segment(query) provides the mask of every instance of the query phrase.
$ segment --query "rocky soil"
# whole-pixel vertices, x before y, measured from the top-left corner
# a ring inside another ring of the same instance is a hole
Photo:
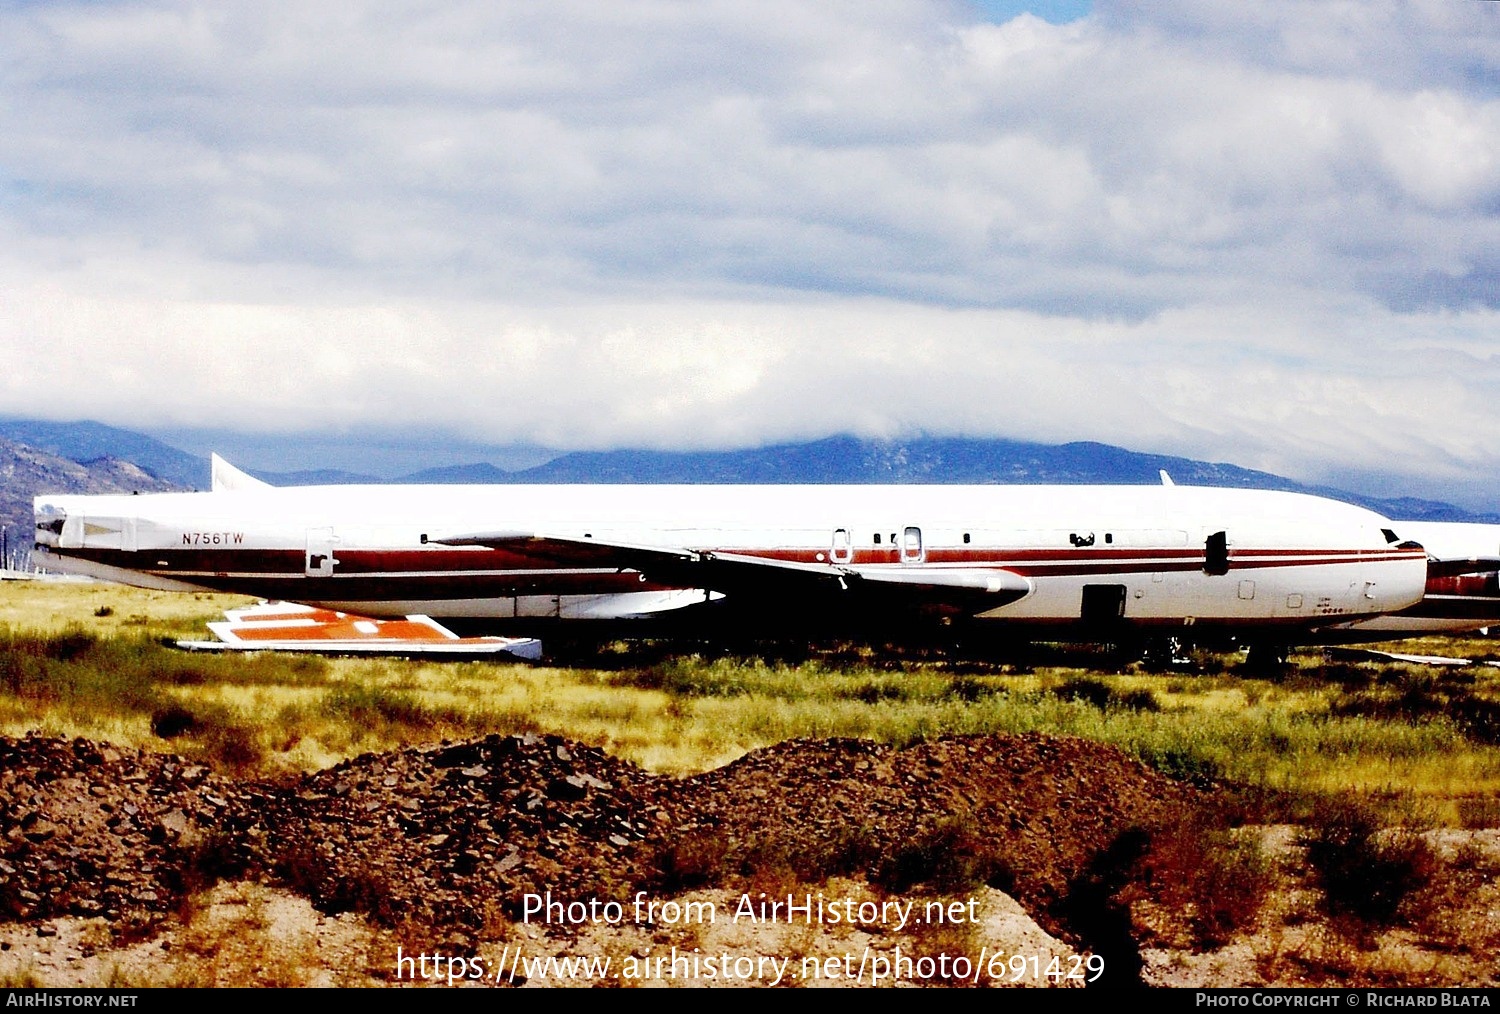
[[[720,937],[674,937],[663,920],[617,928],[594,919],[540,926],[524,912],[528,893],[563,901],[630,901],[639,891],[654,899],[773,897],[810,891],[866,899],[978,898],[964,940],[927,940],[928,946],[974,946],[977,923],[1010,922],[1012,954],[1023,938],[1056,954],[1103,953],[1114,985],[1178,973],[1188,964],[1139,949],[1153,934],[1119,907],[1119,885],[1151,834],[1211,805],[1205,794],[1154,773],[1112,747],[1039,735],[948,738],[899,749],[853,740],[793,741],[753,753],[721,769],[686,779],[660,777],[576,742],[528,734],[364,756],[290,783],[235,781],[174,758],[82,740],[0,739],[0,950],[0,976],[48,984],[54,959],[18,965],[15,960],[65,947],[73,955],[167,946],[209,911],[244,911],[251,896],[261,911],[306,911],[308,920],[347,936],[351,919],[390,942],[464,957],[490,954],[502,941],[621,954],[675,942],[702,948]],[[855,930],[886,948],[912,937],[881,937],[881,926],[839,927],[838,949],[859,945]],[[734,946],[818,951],[819,941],[785,938],[789,925],[777,936]],[[320,943],[297,961],[327,965],[337,948]],[[369,957],[375,980],[389,979],[389,959]],[[1130,889],[1151,899],[1151,884],[1137,876]]]

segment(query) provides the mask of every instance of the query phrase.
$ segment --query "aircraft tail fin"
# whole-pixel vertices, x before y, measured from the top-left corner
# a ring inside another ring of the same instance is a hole
[[[269,488],[269,484],[253,477],[232,465],[215,452],[211,456],[211,491],[222,492],[261,488]]]

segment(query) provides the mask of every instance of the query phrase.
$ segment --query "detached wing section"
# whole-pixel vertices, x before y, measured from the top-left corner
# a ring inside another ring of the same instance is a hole
[[[427,616],[410,616],[401,620],[382,620],[294,603],[264,603],[247,609],[227,611],[225,621],[207,624],[219,641],[178,641],[179,648],[201,651],[260,651],[267,650],[322,654],[399,656],[436,655],[465,657],[506,654],[531,660],[540,659],[541,642],[532,638],[481,637],[461,638]]]
[[[531,532],[491,532],[449,536],[430,540],[448,546],[487,546],[555,563],[636,570],[655,582],[743,596],[773,596],[846,593],[887,601],[981,609],[991,609],[1022,598],[1032,591],[1032,583],[1023,576],[1001,568],[931,565],[809,563],[712,550],[651,546]]]

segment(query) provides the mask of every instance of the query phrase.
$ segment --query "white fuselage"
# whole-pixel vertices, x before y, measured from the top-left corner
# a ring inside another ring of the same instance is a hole
[[[1421,543],[1435,565],[1430,570],[1424,599],[1412,607],[1392,613],[1357,621],[1326,631],[1326,640],[1366,641],[1468,632],[1500,625],[1500,525],[1489,523],[1421,521],[1403,521],[1398,523],[1401,536]]]
[[[758,614],[817,610],[849,589],[854,609],[891,603],[993,621],[1035,626],[1119,624],[1149,629],[1205,625],[1240,630],[1310,631],[1396,612],[1422,600],[1427,556],[1377,513],[1327,499],[1292,493],[1174,486],[488,485],[484,486],[331,486],[129,496],[46,496],[37,498],[39,564],[147,586],[235,591],[377,616],[477,617],[496,621],[634,618],[672,612],[713,599],[756,605]]]

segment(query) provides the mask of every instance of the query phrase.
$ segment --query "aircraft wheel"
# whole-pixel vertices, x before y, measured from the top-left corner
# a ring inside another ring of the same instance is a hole
[[[1289,648],[1285,645],[1262,642],[1256,642],[1249,645],[1246,659],[1245,668],[1252,673],[1268,675],[1280,675],[1286,671]]]

